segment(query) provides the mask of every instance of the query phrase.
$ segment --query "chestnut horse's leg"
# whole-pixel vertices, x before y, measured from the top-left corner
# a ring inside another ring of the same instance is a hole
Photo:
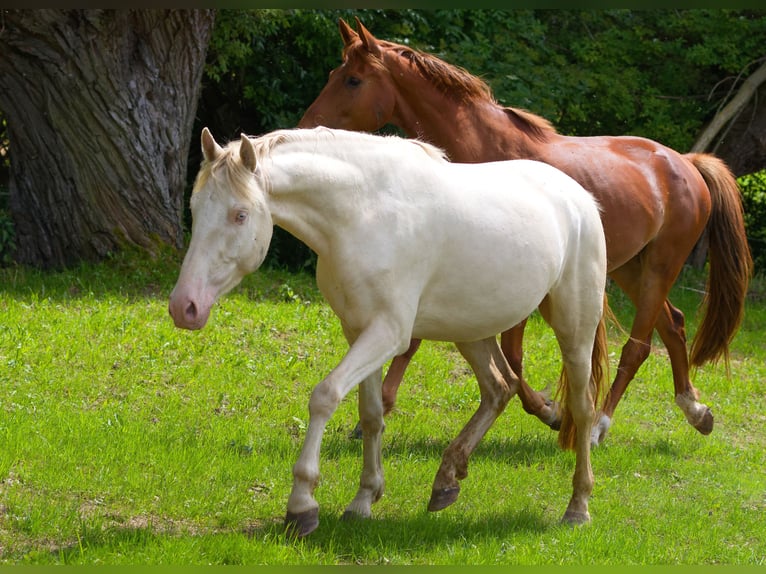
[[[683,313],[667,300],[656,327],[661,338],[667,349],[671,364],[675,391],[675,402],[684,413],[689,423],[703,435],[709,434],[713,431],[714,419],[711,410],[705,405],[698,402],[699,392],[693,385],[689,376],[689,362],[687,349],[684,317]]]
[[[698,392],[690,383],[683,313],[667,302],[667,296],[682,266],[682,261],[674,266],[653,264],[653,255],[659,251],[655,249],[645,253],[640,262],[637,257],[610,274],[612,278],[632,300],[636,308],[636,313],[628,341],[623,346],[617,373],[603,406],[597,425],[598,443],[602,442],[608,431],[613,414],[628,385],[650,353],[652,331],[656,328],[667,349],[673,373],[677,404],[681,407],[690,423],[702,433],[707,434],[712,430],[713,418],[709,408],[697,402]],[[665,274],[656,273],[652,269],[666,269]],[[671,275],[667,271],[675,268],[676,272]]]
[[[421,339],[412,339],[409,347],[405,353],[397,356],[392,360],[383,382],[382,391],[383,411],[383,415],[387,416],[391,411],[395,405],[397,392],[403,378],[406,369],[421,343]]]
[[[433,484],[432,494],[428,507],[428,511],[437,511],[447,507],[457,499],[460,490],[459,481],[467,476],[468,459],[477,445],[517,391],[519,379],[510,368],[498,345],[496,337],[492,337],[483,340],[469,343],[456,343],[457,347],[470,365],[476,376],[480,390],[480,406],[465,426],[443,453],[442,461]]]
[[[617,373],[604,402],[601,413],[596,422],[595,436],[600,444],[608,432],[614,412],[628,385],[651,352],[651,337],[670,285],[663,287],[657,284],[658,278],[644,277],[651,274],[641,264],[638,258],[634,258],[620,268],[611,272],[610,276],[630,298],[634,304],[636,311],[628,340],[622,348]]]
[[[553,430],[558,430],[561,422],[560,415],[557,403],[547,398],[544,393],[533,390],[526,382],[522,375],[522,342],[527,318],[517,325],[501,334],[501,348],[511,368],[520,379],[518,394],[525,412],[534,415]]]
[[[391,411],[395,405],[397,392],[409,363],[419,347],[421,342],[421,339],[412,339],[409,347],[405,353],[398,355],[392,359],[382,384],[383,416],[387,416]],[[363,438],[361,419],[352,431],[351,436],[354,438]]]

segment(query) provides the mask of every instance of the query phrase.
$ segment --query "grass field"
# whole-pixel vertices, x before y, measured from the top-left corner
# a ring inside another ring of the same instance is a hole
[[[478,405],[478,387],[453,346],[426,341],[409,369],[383,438],[387,490],[368,521],[341,522],[340,515],[358,488],[362,444],[347,437],[356,420],[355,392],[346,399],[329,423],[322,449],[322,481],[315,494],[320,504],[320,528],[304,541],[287,541],[281,527],[296,459],[307,423],[307,400],[312,387],[338,362],[346,347],[337,320],[316,291],[312,277],[273,271],[258,271],[216,306],[206,329],[192,333],[175,329],[165,309],[181,261],[167,252],[154,259],[134,254],[60,273],[42,273],[22,268],[0,269],[0,560],[7,564],[647,564],[763,564],[766,560],[766,341],[766,289],[756,284],[743,325],[733,344],[730,378],[722,365],[702,367],[693,377],[705,403],[713,409],[717,426],[709,437],[698,435],[674,404],[669,364],[659,344],[627,391],[606,442],[593,452],[592,524],[575,528],[558,525],[570,495],[574,456],[557,448],[554,433],[524,413],[515,398],[475,452],[458,502],[440,513],[427,513],[426,506],[441,453]],[[551,329],[534,315],[525,338],[525,371],[534,389],[553,383],[560,367]],[[691,335],[704,277],[687,272],[671,299],[686,312]],[[612,308],[627,327],[631,308],[621,293],[610,289]],[[610,348],[614,370],[624,336],[612,329]]]

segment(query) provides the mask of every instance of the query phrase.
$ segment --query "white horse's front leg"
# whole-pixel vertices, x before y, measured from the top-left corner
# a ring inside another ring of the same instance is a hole
[[[371,506],[380,499],[383,494],[385,485],[382,468],[381,457],[382,433],[385,427],[383,420],[383,408],[381,396],[381,369],[377,371],[363,381],[359,389],[359,417],[363,443],[363,466],[359,489],[355,497],[345,511],[344,518],[367,517],[371,516]]]
[[[365,438],[365,464],[359,494],[348,510],[356,514],[364,515],[365,499],[378,499],[382,491],[382,473],[380,469],[380,434],[382,430],[382,410],[380,392],[380,371],[384,362],[405,349],[409,342],[409,335],[396,342],[392,338],[393,330],[386,325],[373,325],[365,330],[353,343],[342,361],[313,390],[309,403],[309,424],[300,455],[293,468],[293,486],[288,501],[285,521],[288,532],[293,535],[305,536],[318,527],[318,504],[312,494],[320,478],[319,466],[320,448],[326,424],[343,398],[364,379],[365,383],[362,395],[366,404],[371,402],[379,406],[371,406],[370,414],[364,413],[364,419],[370,427],[370,439]],[[374,431],[374,417],[380,418],[377,432]],[[376,389],[378,395],[374,401],[369,399]]]

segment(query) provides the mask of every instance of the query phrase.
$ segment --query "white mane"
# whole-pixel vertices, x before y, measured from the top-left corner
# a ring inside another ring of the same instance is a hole
[[[276,148],[282,144],[295,142],[316,143],[331,140],[335,143],[342,141],[348,141],[353,149],[366,144],[380,144],[381,136],[360,132],[326,128],[321,126],[313,129],[286,129],[274,131],[259,137],[251,138],[256,152],[256,159],[259,161],[270,156]],[[429,143],[415,139],[408,139],[393,135],[389,135],[382,138],[398,145],[412,145],[420,148],[431,158],[438,161],[448,161],[445,151]],[[232,142],[229,146],[236,146],[237,151],[239,147],[239,142]]]

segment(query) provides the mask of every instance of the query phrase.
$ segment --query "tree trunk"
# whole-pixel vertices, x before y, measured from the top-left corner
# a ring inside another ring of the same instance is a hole
[[[125,245],[134,244],[148,249],[160,242],[183,245],[182,212],[188,150],[207,48],[214,20],[214,11],[140,10],[3,10],[0,31],[0,107],[6,115],[10,142],[11,168],[9,207],[16,227],[17,261],[45,268],[67,266],[83,259],[96,260]]]

